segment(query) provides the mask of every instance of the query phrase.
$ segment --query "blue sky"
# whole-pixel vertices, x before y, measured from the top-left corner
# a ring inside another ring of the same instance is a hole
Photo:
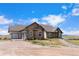
[[[8,34],[8,25],[13,24],[18,24],[25,25],[30,24],[34,22],[40,23],[43,24],[49,24],[53,26],[60,27],[60,29],[65,33],[63,34],[74,35],[79,35],[79,24],[78,26],[79,22],[79,4],[71,3],[12,3],[14,4],[10,3],[5,3],[3,4],[4,3],[0,4],[0,33],[1,35],[5,35]]]

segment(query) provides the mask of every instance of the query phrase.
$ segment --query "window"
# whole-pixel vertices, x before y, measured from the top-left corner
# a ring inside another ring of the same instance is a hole
[[[38,35],[41,36],[41,34]]]
[[[47,33],[48,38],[51,38],[55,35],[50,32]]]
[[[43,35],[41,34],[43,33],[39,32],[39,36]]]
[[[22,37],[22,33],[17,32],[15,33],[11,33],[11,38],[14,39],[21,39]]]
[[[30,30],[29,32],[30,38],[32,36],[32,32]]]
[[[18,34],[16,33],[12,33],[11,35],[12,39],[17,39],[18,38]]]

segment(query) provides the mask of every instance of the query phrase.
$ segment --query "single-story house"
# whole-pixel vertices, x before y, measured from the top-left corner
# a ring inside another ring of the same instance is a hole
[[[62,30],[61,32],[60,28],[51,26],[52,25],[49,25],[39,24],[35,22],[27,26],[18,25],[14,26],[9,26],[8,33],[9,31],[11,39],[19,39],[23,40],[32,39],[42,39],[55,38],[61,38],[62,36]]]

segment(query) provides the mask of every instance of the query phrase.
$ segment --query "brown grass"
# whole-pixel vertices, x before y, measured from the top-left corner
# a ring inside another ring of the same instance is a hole
[[[31,43],[40,45],[45,46],[49,46],[53,47],[56,46],[54,47],[58,46],[63,45],[56,37],[55,39],[51,39],[43,40],[30,40]]]
[[[66,40],[66,41],[71,43],[74,44],[79,45],[79,40]]]

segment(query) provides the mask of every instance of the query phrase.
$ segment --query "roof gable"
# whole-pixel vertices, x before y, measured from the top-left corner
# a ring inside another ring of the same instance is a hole
[[[39,25],[41,24],[39,24],[35,22],[29,25],[30,26],[25,27],[26,28],[22,30],[26,30],[30,28],[29,27],[31,28],[30,29],[34,30],[36,28],[44,30],[45,29],[41,26]]]
[[[50,25],[39,24],[35,22],[27,26],[20,25],[14,26],[10,26],[8,30],[9,32],[20,31],[25,30],[25,28],[27,28],[32,25],[35,24],[36,24],[44,29],[45,31],[50,32],[55,32],[57,29],[57,27],[54,27]]]

